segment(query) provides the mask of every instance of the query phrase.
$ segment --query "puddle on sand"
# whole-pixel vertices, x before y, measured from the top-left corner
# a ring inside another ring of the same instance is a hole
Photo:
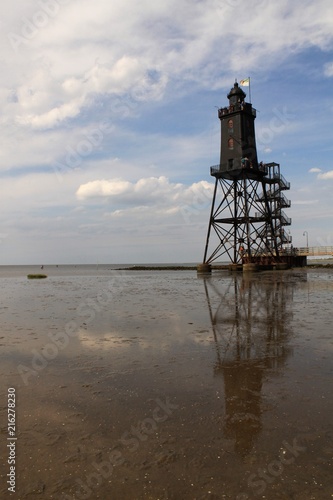
[[[333,275],[332,271],[299,271],[261,273],[250,276],[219,272],[204,280],[192,272],[125,272],[118,274],[117,285],[107,294],[110,276],[55,277],[33,294],[20,280],[12,281],[3,304],[9,308],[1,310],[4,326],[1,365],[1,401],[2,457],[5,457],[5,399],[7,387],[15,387],[17,392],[18,438],[17,488],[20,499],[62,498],[67,499],[211,499],[292,498],[297,500],[330,498],[333,447],[332,400],[333,339],[331,330]],[[71,320],[76,328],[67,344],[61,344],[61,333]],[[19,365],[33,369],[23,379],[16,370]],[[0,493],[6,495],[6,484],[2,479]],[[49,347],[57,337],[58,351]],[[2,458],[2,477],[8,466]]]

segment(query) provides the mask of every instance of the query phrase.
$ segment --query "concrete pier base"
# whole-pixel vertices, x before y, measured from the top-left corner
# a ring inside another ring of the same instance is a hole
[[[259,268],[258,264],[254,263],[245,263],[247,264],[243,264],[243,272],[256,272],[260,269]]]
[[[211,271],[212,269],[210,264],[203,263],[198,265],[197,266],[197,273],[200,274],[211,274]]]
[[[242,266],[238,264],[230,264],[228,267],[228,269],[232,272],[236,272],[242,269]]]
[[[278,270],[285,270],[289,269],[290,266],[289,265],[287,262],[284,262],[280,263],[276,263],[275,265],[275,269]]]

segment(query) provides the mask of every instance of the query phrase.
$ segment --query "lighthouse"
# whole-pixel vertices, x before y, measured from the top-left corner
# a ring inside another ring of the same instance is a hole
[[[258,162],[255,134],[256,109],[246,99],[246,95],[236,81],[227,96],[229,104],[218,109],[218,115],[221,125],[220,163],[210,168],[211,175],[215,180],[215,184],[204,253],[203,263],[200,267],[203,271],[211,270],[211,264],[228,261],[235,269],[252,270],[257,267],[281,267],[291,264],[291,237],[285,228],[292,223],[285,213],[284,209],[290,207],[290,202],[283,193],[290,189],[290,185],[281,174],[279,164],[274,162],[268,163]]]

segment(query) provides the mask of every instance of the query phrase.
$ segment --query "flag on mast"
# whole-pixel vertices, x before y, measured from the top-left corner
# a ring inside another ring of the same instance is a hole
[[[250,86],[250,77],[247,78],[242,80],[240,80],[240,85],[243,86]]]

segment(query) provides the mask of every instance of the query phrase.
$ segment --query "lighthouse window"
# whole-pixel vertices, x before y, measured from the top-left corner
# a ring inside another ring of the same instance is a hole
[[[228,141],[228,148],[230,149],[234,149],[234,142],[233,138],[229,138]]]
[[[233,132],[233,121],[234,120],[230,119],[228,121],[228,126],[229,132]]]

